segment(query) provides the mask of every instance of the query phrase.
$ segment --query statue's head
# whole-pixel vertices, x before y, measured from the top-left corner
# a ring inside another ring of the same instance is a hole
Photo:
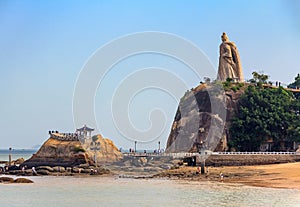
[[[224,31],[221,37],[223,43],[224,42],[229,41],[229,39],[226,33]]]

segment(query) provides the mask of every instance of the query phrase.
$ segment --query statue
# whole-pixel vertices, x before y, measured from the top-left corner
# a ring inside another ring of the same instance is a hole
[[[240,58],[236,45],[232,42],[230,42],[225,32],[224,32],[221,37],[222,41],[220,48],[219,66],[218,69],[218,77],[217,79],[221,81],[226,81],[227,78],[230,78],[238,82],[243,82],[244,80]]]

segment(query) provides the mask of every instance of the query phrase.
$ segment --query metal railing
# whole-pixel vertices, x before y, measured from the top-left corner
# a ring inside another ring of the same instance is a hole
[[[137,157],[142,156],[149,157],[147,156],[158,157],[165,157],[182,158],[187,157],[198,156],[201,154],[197,153],[183,153],[185,152],[179,153],[145,153],[137,152],[135,153],[123,153],[124,156],[133,156]],[[207,151],[209,152],[205,152],[205,155],[300,155],[300,152],[211,152]]]
[[[300,155],[300,153],[294,152],[214,152],[211,154],[216,155]]]

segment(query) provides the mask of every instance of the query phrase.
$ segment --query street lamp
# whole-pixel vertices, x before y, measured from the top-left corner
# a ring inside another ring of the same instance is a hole
[[[100,142],[95,141],[98,139],[93,139],[93,141],[91,143],[90,149],[94,151],[94,161],[97,168],[97,151],[101,150],[100,149]]]
[[[11,166],[12,158],[12,153],[11,155],[12,148],[10,146],[9,151],[9,161],[8,165]]]
[[[206,147],[204,142],[205,141],[201,140],[197,147],[198,149],[199,155],[200,153],[201,167],[201,174],[204,174],[205,172],[205,151]]]
[[[160,141],[158,141],[158,153],[160,153]]]

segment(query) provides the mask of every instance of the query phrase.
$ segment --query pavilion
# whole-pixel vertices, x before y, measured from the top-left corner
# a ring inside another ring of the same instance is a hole
[[[76,129],[76,132],[79,136],[79,140],[85,141],[87,139],[91,139],[92,135],[92,131],[94,131],[94,129],[89,127],[85,125],[83,127]]]

